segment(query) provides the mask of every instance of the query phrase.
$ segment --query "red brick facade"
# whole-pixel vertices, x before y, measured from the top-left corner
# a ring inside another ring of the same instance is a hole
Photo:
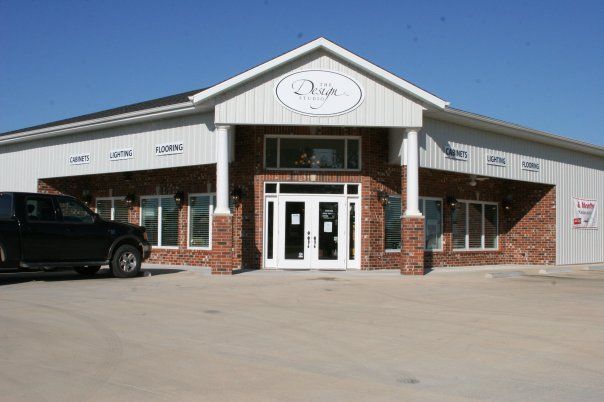
[[[403,251],[399,252],[384,252],[384,209],[377,196],[379,190],[391,194],[401,194],[405,184],[405,169],[388,163],[388,137],[386,129],[356,128],[325,128],[262,126],[238,126],[236,131],[235,162],[230,165],[230,187],[243,190],[243,197],[232,216],[215,216],[213,220],[212,250],[187,249],[188,196],[179,214],[179,249],[154,248],[150,262],[156,263],[210,266],[214,273],[226,274],[241,268],[258,268],[262,266],[264,185],[265,181],[330,182],[361,183],[361,269],[400,269],[403,273],[418,274],[423,273],[423,267],[513,263],[553,264],[555,260],[555,187],[496,179],[481,182],[475,187],[468,186],[469,176],[455,173],[420,169],[420,195],[444,198],[451,194],[458,199],[478,199],[500,203],[509,194],[513,194],[512,208],[506,213],[499,207],[500,248],[496,251],[454,252],[451,247],[451,210],[444,202],[444,247],[442,252],[423,252],[423,220],[402,218]],[[139,209],[140,195],[170,195],[182,190],[185,194],[215,192],[215,164],[127,173],[118,173],[39,180],[39,191],[68,194],[80,197],[85,189],[94,197],[123,196],[131,193],[138,196],[130,213],[130,222],[139,223]],[[272,171],[264,169],[264,134],[329,135],[360,136],[362,169],[358,171],[334,172]]]

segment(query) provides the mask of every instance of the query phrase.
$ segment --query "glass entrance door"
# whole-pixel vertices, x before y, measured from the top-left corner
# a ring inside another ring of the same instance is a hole
[[[346,244],[345,227],[345,203],[341,196],[329,201],[323,201],[324,197],[319,201],[313,202],[312,216],[313,224],[313,251],[311,255],[311,264],[313,268],[322,269],[345,269],[346,265],[345,244]],[[317,239],[315,245],[315,235]]]
[[[278,268],[301,269],[346,269],[346,201],[344,197],[332,196],[311,197],[307,196],[280,196],[279,200],[278,259]]]

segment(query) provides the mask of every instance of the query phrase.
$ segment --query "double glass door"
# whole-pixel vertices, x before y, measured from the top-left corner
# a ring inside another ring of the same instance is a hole
[[[345,197],[331,196],[280,196],[278,204],[279,223],[278,228],[278,257],[280,267],[295,269],[346,269],[346,231],[347,205]]]

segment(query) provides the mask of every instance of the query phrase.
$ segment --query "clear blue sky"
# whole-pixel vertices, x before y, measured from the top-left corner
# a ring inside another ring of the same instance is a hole
[[[324,36],[379,65],[451,102],[451,106],[594,143],[604,145],[603,113],[604,93],[604,1],[351,1],[151,1],[48,1],[0,0],[0,132],[168,95],[214,84],[319,36]]]

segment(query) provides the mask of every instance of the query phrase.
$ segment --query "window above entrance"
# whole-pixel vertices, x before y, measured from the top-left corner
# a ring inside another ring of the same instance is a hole
[[[360,137],[331,137],[323,136],[319,137],[307,136],[265,136],[265,168],[270,169],[320,170],[360,170],[361,164],[360,158],[361,148]]]

